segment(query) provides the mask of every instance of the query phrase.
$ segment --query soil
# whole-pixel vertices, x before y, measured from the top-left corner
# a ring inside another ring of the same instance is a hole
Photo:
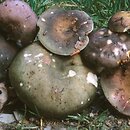
[[[14,92],[12,96],[10,93],[10,99],[4,107],[1,113],[13,113],[13,111],[18,111],[24,115],[22,120],[18,121],[17,120],[14,122],[10,124],[0,123],[0,130],[46,130],[130,130],[130,118],[121,114],[111,106],[103,94],[102,90],[99,87],[99,89],[94,100],[90,105],[89,107],[85,109],[80,113],[73,115],[71,115],[67,117],[63,120],[50,120],[46,119],[43,117],[38,117],[38,115],[35,115],[35,113],[29,111],[29,110],[26,106],[26,105],[21,102],[20,102],[15,93]],[[12,88],[11,92],[13,90]]]

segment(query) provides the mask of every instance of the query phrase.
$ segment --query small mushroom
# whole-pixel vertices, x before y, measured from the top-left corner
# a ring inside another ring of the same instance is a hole
[[[120,67],[114,70],[109,70],[111,71],[106,70],[102,73],[101,78],[101,85],[105,95],[109,102],[120,112],[126,115],[130,116],[130,79],[129,81],[130,73],[130,63],[129,63],[122,68]]]
[[[18,0],[7,0],[0,4],[0,31],[4,37],[6,37],[7,40],[12,40],[16,42],[19,46],[26,46],[26,45],[31,43],[34,39],[37,33],[36,25],[37,21],[37,17],[36,15],[32,10],[28,4],[22,1]]]
[[[21,51],[16,57],[13,61],[10,67],[9,72],[9,77],[12,85],[15,89],[19,98],[30,107],[33,111],[38,112],[42,116],[46,116],[49,118],[62,118],[67,115],[70,114],[77,112],[84,108],[88,106],[93,99],[96,92],[97,82],[97,76],[94,74],[87,68],[82,64],[79,54],[72,57],[68,57],[56,55],[51,53],[45,49],[40,45],[36,43],[30,45]]]
[[[38,37],[40,41],[47,49],[53,53],[61,55],[73,55],[80,52],[81,50],[85,48],[88,43],[89,39],[87,35],[93,30],[93,22],[89,15],[82,11],[76,10],[66,10],[59,8],[51,8],[44,12],[43,13],[39,18],[37,25],[38,25],[40,30],[39,29]]]
[[[126,43],[122,40],[121,39],[118,35],[118,34],[112,32],[108,29],[106,28],[102,28],[94,32],[92,32],[89,36],[89,43],[83,51],[81,51],[81,55],[83,62],[89,66],[93,69],[98,69],[99,71],[99,72],[105,67],[111,68],[119,66],[120,62],[123,60],[127,59],[127,55],[128,49]]]
[[[0,111],[2,109],[8,98],[7,90],[4,83],[0,83]]]
[[[108,26],[111,31],[116,32],[125,32],[129,30],[130,28],[130,11],[120,11],[116,13],[115,13],[110,19],[108,23]]]

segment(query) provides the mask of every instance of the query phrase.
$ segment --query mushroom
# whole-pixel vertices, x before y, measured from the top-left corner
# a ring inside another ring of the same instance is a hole
[[[0,83],[0,111],[2,109],[8,98],[7,90],[4,83]]]
[[[35,13],[32,10],[28,4],[22,1],[18,0],[7,0],[0,4],[0,31],[3,36],[6,37],[7,40],[11,40],[15,41],[18,45],[23,46],[25,46],[31,43],[34,39],[37,33],[36,25],[37,21],[37,17]]]
[[[7,41],[0,35],[0,81],[2,81],[8,78],[7,77],[8,68],[13,59],[17,53],[18,49],[14,46],[13,45],[13,44]]]
[[[94,32],[93,32],[89,35],[89,39],[90,39],[89,43],[83,51],[81,51],[81,56],[84,63],[89,66],[93,69],[97,69],[99,73],[100,72],[102,71],[104,67],[111,68],[119,66],[120,62],[127,59],[128,58],[127,51],[128,53],[128,48],[125,40],[121,39],[119,35],[110,31],[110,30],[106,28],[102,28],[98,30]],[[122,37],[123,39],[123,36]]]
[[[120,112],[123,114],[130,116],[130,79],[129,81],[130,73],[130,63],[125,64],[123,67],[118,67],[117,69],[111,70],[110,71],[106,70],[102,73],[101,78],[101,85],[105,95],[108,100],[112,105],[113,106]]]
[[[130,28],[130,11],[120,11],[116,13],[115,13],[110,19],[108,23],[108,26],[111,31],[116,32],[125,32],[129,30]]]
[[[40,30],[39,30],[38,34],[38,38],[43,45],[50,51],[53,53],[61,55],[73,55],[80,52],[81,50],[85,48],[88,43],[89,39],[87,35],[93,30],[93,22],[89,15],[82,11],[76,10],[65,10],[61,8],[52,8],[42,13],[42,14],[39,18],[37,24]]]
[[[11,65],[9,71],[9,75],[10,81],[12,85],[15,89],[19,98],[25,103],[32,109],[36,112],[36,111],[42,116],[47,116],[50,118],[62,118],[67,115],[70,114],[74,113],[88,106],[93,99],[96,92],[97,82],[97,76],[94,74],[82,64],[79,54],[72,57],[65,57],[57,55],[51,53],[45,49],[40,45],[37,43],[35,43],[30,45],[24,49],[16,56]]]

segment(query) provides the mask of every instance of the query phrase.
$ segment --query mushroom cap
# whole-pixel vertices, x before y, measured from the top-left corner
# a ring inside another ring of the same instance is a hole
[[[8,68],[16,54],[17,54],[18,50],[14,45],[13,47],[13,44],[8,41],[6,41],[0,34],[0,81],[2,81],[6,79],[7,77]]]
[[[130,11],[120,11],[116,13],[115,13],[110,19],[108,23],[108,26],[111,31],[116,32],[125,32],[129,30],[130,28]]]
[[[124,70],[124,66],[123,68],[118,68],[114,70],[111,70],[111,72],[108,72],[108,70],[104,71],[101,76],[101,85],[105,95],[109,102],[120,112],[126,115],[130,116],[130,79],[129,81],[130,73],[130,64],[129,62],[125,69]]]
[[[36,112],[36,109],[42,117],[43,116],[47,116],[50,118],[62,118],[68,114],[71,114],[80,110],[88,106],[94,97],[95,93],[96,93],[97,81],[97,77],[88,69],[82,64],[79,54],[72,57],[65,57],[57,55],[50,53],[40,45],[36,43],[30,45],[21,51],[16,57],[10,67],[9,72],[9,77],[12,85],[15,89],[20,99]]]
[[[85,48],[88,43],[89,39],[87,35],[93,30],[93,22],[89,15],[82,11],[76,10],[66,10],[59,8],[51,8],[44,12],[43,13],[39,18],[37,25],[38,25],[40,30],[39,29],[38,37],[41,43],[50,51],[56,54],[63,55],[72,55],[79,52],[83,49]]]
[[[12,40],[16,42],[18,44],[22,46],[26,46],[26,45],[31,43],[34,39],[37,33],[36,25],[37,21],[37,17],[35,13],[32,10],[28,4],[22,1],[18,0],[7,0],[0,4],[0,30],[4,37],[6,37],[7,40]]]
[[[90,65],[91,67],[93,63],[94,66],[99,66],[98,68],[102,67],[106,67],[111,68],[118,66],[120,62],[121,61],[128,58],[126,54],[128,50],[127,46],[124,41],[122,41],[118,35],[118,34],[112,32],[108,29],[106,28],[102,28],[94,32],[92,32],[89,36],[89,43],[83,51],[81,51],[81,56],[83,60],[86,64],[92,64]]]

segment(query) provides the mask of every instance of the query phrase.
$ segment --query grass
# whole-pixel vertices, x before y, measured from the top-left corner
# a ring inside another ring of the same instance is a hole
[[[74,116],[69,116],[69,118],[67,119],[72,120],[78,121],[80,125],[79,125],[78,129],[85,130],[126,130],[128,127],[129,129],[129,127],[126,121],[122,121],[124,122],[122,124],[118,124],[118,122],[120,119],[121,118],[116,118],[109,113],[109,110],[105,109],[107,110],[105,110],[101,113],[95,116],[92,116],[92,117],[88,114],[89,115],[79,114],[78,114]]]
[[[107,27],[107,24],[110,17],[116,12],[122,10],[129,10],[130,6],[130,0],[25,0],[31,7],[36,13],[38,16],[44,11],[48,8],[55,5],[59,5],[64,8],[82,10],[89,14],[92,18],[94,22],[95,28],[95,29],[103,27]],[[111,114],[106,107],[103,111],[94,116],[90,116],[90,114],[85,114],[83,113],[75,115],[70,115],[66,120],[77,122],[78,122],[78,125],[76,126],[83,127],[80,129],[89,130],[103,130],[104,128],[104,126],[107,130],[107,127],[103,125],[105,124],[105,122],[108,118],[108,116],[112,117],[110,119],[113,119],[113,116],[111,116]],[[23,122],[22,124],[18,123],[20,124],[17,124],[17,128],[15,127],[17,130],[21,130],[25,128],[35,128],[35,126],[24,126]],[[126,124],[127,119],[125,119],[124,124],[120,126],[120,129],[124,130],[128,127],[127,122]],[[73,127],[69,126],[68,125],[68,130],[74,130],[74,129]],[[114,116],[114,120],[118,121],[118,119],[122,119],[122,117],[116,118]],[[87,127],[87,128],[84,127],[88,126]],[[78,129],[79,128],[75,128],[76,129]],[[111,120],[107,120],[109,121]],[[113,129],[114,130],[114,127]],[[116,130],[116,127],[115,129]]]
[[[30,5],[35,12],[39,15],[45,10],[49,7],[55,5],[60,5],[62,7],[70,9],[75,9],[82,10],[86,12],[92,17],[95,24],[95,29],[98,28],[102,27],[106,27],[109,19],[115,12],[122,10],[129,10],[130,6],[130,1],[128,0],[26,0]]]

